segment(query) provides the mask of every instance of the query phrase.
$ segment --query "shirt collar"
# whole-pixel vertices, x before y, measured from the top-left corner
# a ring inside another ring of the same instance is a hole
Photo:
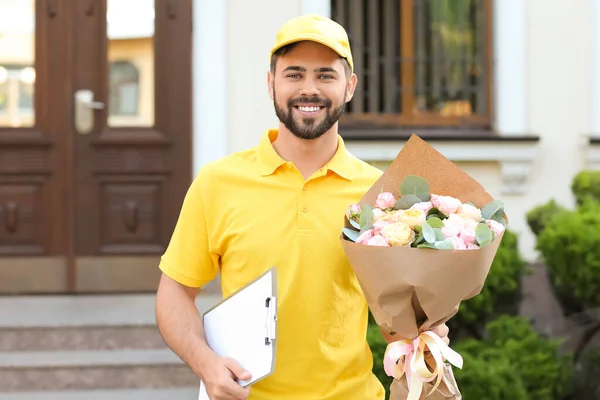
[[[261,164],[261,174],[265,176],[273,173],[281,166],[287,162],[274,150],[272,143],[277,137],[278,133],[278,129],[272,129],[266,131],[263,135],[258,147],[258,157]],[[334,155],[324,168],[332,171],[343,178],[348,180],[352,180],[354,175],[352,170],[350,156],[345,146],[343,139],[338,134],[338,147]]]

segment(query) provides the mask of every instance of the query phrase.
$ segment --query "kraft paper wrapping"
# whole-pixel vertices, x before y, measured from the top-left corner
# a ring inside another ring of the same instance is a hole
[[[421,333],[447,321],[456,314],[461,302],[480,294],[503,235],[498,236],[486,247],[476,250],[438,250],[403,247],[383,247],[358,244],[346,239],[343,234],[339,237],[350,264],[356,275],[376,322],[385,331],[391,334],[397,333],[405,338],[412,339]],[[412,135],[396,158],[378,180],[358,203],[373,206],[378,194],[383,190],[400,197],[400,184],[407,175],[418,175],[428,180],[431,194],[454,196],[464,202],[471,202],[480,209],[493,199],[480,184],[419,137]],[[438,392],[426,399],[449,398],[460,399],[460,397],[433,397],[442,395],[444,385],[440,385]],[[394,381],[393,389],[398,394],[401,387],[400,382]],[[428,386],[424,386],[423,399],[428,392]],[[344,226],[351,227],[347,219]]]

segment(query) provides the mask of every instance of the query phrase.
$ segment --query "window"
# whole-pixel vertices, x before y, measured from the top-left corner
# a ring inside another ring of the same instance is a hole
[[[355,71],[359,80],[355,95],[348,107],[342,121],[345,125],[447,127],[451,126],[484,128],[489,126],[491,115],[490,71],[491,19],[491,0],[332,0],[332,18],[344,26],[348,32],[355,60]]]
[[[30,66],[4,65],[0,65],[0,127],[26,127],[33,126],[34,122],[34,96],[35,74],[34,68]]]
[[[127,61],[118,61],[110,63],[110,71],[109,75],[110,85],[110,91],[109,110],[111,116],[137,116],[139,104],[139,73],[136,67],[131,63]]]

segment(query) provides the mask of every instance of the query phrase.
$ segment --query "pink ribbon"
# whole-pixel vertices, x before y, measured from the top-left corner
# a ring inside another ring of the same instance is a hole
[[[441,338],[431,331],[427,331],[420,334],[414,340],[406,339],[390,343],[387,347],[384,357],[384,369],[387,375],[398,380],[404,375],[406,376],[409,392],[407,400],[419,400],[423,390],[423,384],[430,381],[437,380],[435,384],[428,395],[430,395],[435,392],[442,380],[444,371],[443,364],[445,359],[453,365],[462,369],[463,361],[462,357],[448,346]],[[430,352],[434,360],[434,367],[432,372],[428,367],[425,361],[425,354],[426,350]]]

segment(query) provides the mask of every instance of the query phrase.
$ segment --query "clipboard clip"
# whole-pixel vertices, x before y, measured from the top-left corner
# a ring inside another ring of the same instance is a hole
[[[265,345],[269,345],[273,343],[276,339],[276,332],[277,310],[277,306],[276,297],[271,296],[266,298],[265,302],[265,306],[267,309],[267,314],[265,322],[266,335],[265,338]]]

